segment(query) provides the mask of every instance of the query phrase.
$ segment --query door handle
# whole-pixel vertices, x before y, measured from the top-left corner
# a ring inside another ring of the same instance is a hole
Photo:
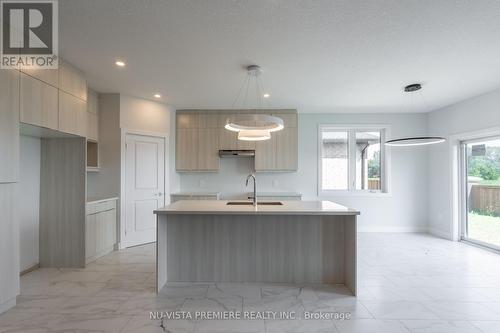
[[[159,192],[157,195],[161,197],[163,194],[162,192]]]

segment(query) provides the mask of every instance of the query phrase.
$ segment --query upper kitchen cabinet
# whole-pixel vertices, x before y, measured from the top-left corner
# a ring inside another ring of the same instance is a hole
[[[176,116],[176,171],[217,171],[219,168],[219,158],[218,154],[219,146],[218,125],[217,114],[213,113],[211,114],[194,111],[192,112],[178,112]]]
[[[204,128],[198,130],[198,142],[197,147],[198,151],[197,168],[198,171],[219,171],[219,163],[220,159],[218,153],[219,148],[218,136],[219,130],[216,128]]]
[[[4,183],[17,182],[19,178],[19,77],[20,73],[15,70],[8,70],[4,69],[0,71],[0,154],[2,161],[0,164],[0,183]]]
[[[284,125],[284,129],[276,132],[271,133],[271,139],[266,141],[256,142],[255,157],[255,171],[278,171],[289,172],[297,170],[298,160],[298,140],[297,113],[273,113],[273,115],[283,119]]]
[[[21,73],[22,72],[45,83],[57,88],[59,87],[59,73],[58,69],[21,69]]]
[[[59,89],[78,98],[82,100],[87,101],[87,82],[83,73],[74,67],[63,61],[59,61]]]
[[[58,92],[57,88],[26,74],[22,73],[20,75],[20,121],[24,123],[55,130],[58,130]]]
[[[272,133],[269,140],[260,141],[256,142],[255,157],[255,171],[277,171],[276,164],[276,133]]]
[[[176,128],[181,129],[195,129],[199,128],[199,115],[195,113],[178,113],[176,116]]]
[[[298,140],[297,113],[293,110],[259,110],[211,111],[182,110],[177,112],[176,119],[176,169],[183,172],[198,171],[218,171],[220,159],[218,155],[218,150],[255,150],[255,171],[277,171],[288,172],[297,170],[297,152]],[[285,128],[280,131],[272,133],[270,140],[256,142],[237,140],[237,133],[224,128],[227,118],[232,116],[237,118],[246,114],[251,114],[255,112],[272,114],[283,119]]]
[[[178,128],[176,132],[176,171],[197,171],[198,163],[198,152],[199,136],[198,129],[182,128]]]
[[[84,137],[87,135],[87,103],[83,100],[65,92],[60,90],[59,93],[59,131]]]

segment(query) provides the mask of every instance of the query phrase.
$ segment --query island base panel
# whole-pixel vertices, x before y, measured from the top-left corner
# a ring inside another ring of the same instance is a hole
[[[169,282],[254,282],[310,284],[345,284],[355,295],[356,291],[356,215],[329,216],[321,215],[296,216],[292,215],[237,215],[174,215],[158,215],[157,270],[157,287],[159,292]]]

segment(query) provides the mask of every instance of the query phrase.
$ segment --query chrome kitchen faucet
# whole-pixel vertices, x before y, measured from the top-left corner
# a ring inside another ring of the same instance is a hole
[[[253,205],[256,206],[257,206],[257,202],[256,187],[256,178],[254,174],[251,174],[247,176],[246,182],[246,186],[248,186],[248,182],[250,178],[253,178],[254,188],[253,201]]]

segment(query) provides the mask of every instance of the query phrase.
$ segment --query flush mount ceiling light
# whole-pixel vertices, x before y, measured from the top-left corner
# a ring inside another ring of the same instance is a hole
[[[278,117],[266,114],[256,113],[254,114],[244,114],[231,116],[227,117],[224,127],[228,130],[238,132],[238,139],[246,141],[261,141],[271,139],[271,132],[282,130],[284,126],[283,120]],[[262,84],[260,80],[260,74],[262,73],[262,69],[257,65],[251,65],[246,68],[247,72],[247,76],[233,104],[234,109],[244,91],[244,97],[242,97],[242,109],[248,109],[247,102],[248,93],[251,86],[254,86],[257,100],[262,108],[264,106],[263,98],[270,98],[270,93],[263,93]]]
[[[161,95],[157,93],[158,94],[154,94],[154,97],[158,99],[161,98]]]
[[[442,137],[436,136],[423,136],[419,137],[410,137],[390,140],[385,142],[385,146],[403,147],[429,145],[441,143],[446,141],[446,139]],[[404,92],[410,93],[418,91],[422,89],[422,85],[419,83],[414,83],[404,87]]]
[[[118,67],[125,67],[126,64],[124,64],[126,63],[120,60],[116,60],[115,63]]]

